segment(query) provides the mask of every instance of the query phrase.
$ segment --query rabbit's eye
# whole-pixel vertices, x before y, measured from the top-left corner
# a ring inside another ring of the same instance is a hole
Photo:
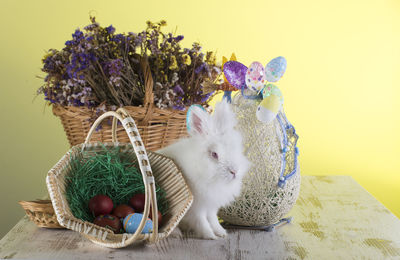
[[[216,152],[212,152],[211,155],[214,159],[218,160],[218,154]]]

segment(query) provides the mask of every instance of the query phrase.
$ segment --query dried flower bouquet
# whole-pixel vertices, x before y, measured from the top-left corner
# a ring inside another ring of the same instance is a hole
[[[43,59],[43,66],[42,71],[46,73],[43,86],[39,88],[38,93],[44,95],[49,104],[56,104],[67,106],[94,108],[105,111],[106,108],[124,106],[142,106],[145,93],[143,73],[139,62],[142,56],[147,56],[153,79],[154,105],[159,108],[164,109],[184,110],[188,106],[195,104],[207,105],[208,100],[212,93],[205,93],[203,86],[205,82],[214,82],[219,79],[221,69],[216,63],[215,53],[211,52],[202,53],[200,43],[193,43],[191,48],[184,48],[180,45],[184,35],[175,36],[171,33],[164,34],[160,29],[167,24],[164,20],[158,23],[147,22],[147,29],[139,33],[116,33],[115,28],[111,25],[107,27],[101,27],[94,17],[90,17],[91,23],[82,31],[78,28],[72,35],[72,39],[65,42],[65,46],[62,50],[50,49]]]

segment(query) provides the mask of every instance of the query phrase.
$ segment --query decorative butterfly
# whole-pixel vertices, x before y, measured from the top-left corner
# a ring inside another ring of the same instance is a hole
[[[281,56],[271,60],[265,67],[259,62],[253,62],[248,68],[240,62],[234,61],[229,61],[224,64],[223,70],[225,78],[231,85],[240,90],[245,98],[256,99],[262,99],[257,109],[256,116],[261,122],[268,123],[272,122],[283,105],[283,97],[281,92],[278,87],[268,82],[277,82],[282,77],[285,72],[287,64],[286,59]],[[248,89],[253,95],[249,96],[245,95],[243,90]]]

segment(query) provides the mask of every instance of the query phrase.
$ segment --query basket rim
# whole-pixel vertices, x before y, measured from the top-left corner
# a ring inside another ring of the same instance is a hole
[[[41,211],[41,212],[45,211],[46,212],[50,212],[50,211],[54,212],[53,210],[52,201],[49,199],[43,199],[45,200],[39,199],[35,199],[37,200],[25,201],[22,200],[18,202],[21,205],[23,209],[28,210],[35,212]]]
[[[57,104],[52,104],[52,109],[53,113],[57,116],[63,113],[63,112],[78,113],[78,112],[83,113],[96,113],[96,109],[100,107],[100,105],[96,107],[90,108],[83,106],[75,107],[77,106],[69,106]],[[171,114],[179,116],[184,114],[186,116],[187,111],[190,107],[186,105],[184,110],[175,110],[171,108],[164,108],[162,109],[157,107],[153,105],[152,108],[153,112],[157,113],[158,114]],[[121,107],[129,110],[133,109],[147,111],[145,110],[149,109],[144,106],[123,106]],[[111,105],[109,105],[105,107],[106,111],[110,111]]]
[[[124,242],[131,234],[126,233],[120,234],[114,234],[112,230],[102,227],[100,227],[90,222],[81,220],[70,214],[66,215],[64,210],[62,208],[69,205],[63,205],[63,207],[59,207],[58,204],[63,203],[60,198],[56,198],[61,191],[56,189],[59,187],[55,184],[58,175],[56,170],[66,158],[73,155],[74,152],[78,152],[85,145],[86,148],[95,147],[101,145],[108,147],[123,147],[125,146],[132,147],[132,143],[125,143],[115,142],[117,143],[107,142],[104,143],[96,142],[95,143],[81,144],[76,145],[70,148],[66,154],[50,169],[46,177],[46,183],[57,220],[61,226],[78,232],[93,242],[103,246],[117,248],[128,246],[130,244],[124,244]],[[181,202],[184,204],[183,209],[177,217],[176,216],[173,224],[166,228],[161,232],[158,232],[158,238],[161,239],[166,237],[173,231],[192,205],[193,201],[193,195],[183,175],[181,170],[174,160],[166,156],[156,152],[148,151],[149,157],[153,157],[155,155],[157,159],[161,159],[168,160],[176,169],[177,173],[183,182],[187,192],[185,200]],[[103,239],[98,239],[87,233],[76,230],[74,230],[79,228],[93,230],[95,229],[104,234]],[[138,240],[147,241],[149,240],[152,233],[138,235]],[[112,237],[122,240],[122,242],[108,242],[104,237],[108,235]],[[73,225],[69,227],[71,222],[76,222]]]

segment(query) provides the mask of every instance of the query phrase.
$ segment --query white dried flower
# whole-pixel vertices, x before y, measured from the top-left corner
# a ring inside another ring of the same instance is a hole
[[[172,76],[172,85],[174,85],[179,79],[178,75],[175,71]]]

